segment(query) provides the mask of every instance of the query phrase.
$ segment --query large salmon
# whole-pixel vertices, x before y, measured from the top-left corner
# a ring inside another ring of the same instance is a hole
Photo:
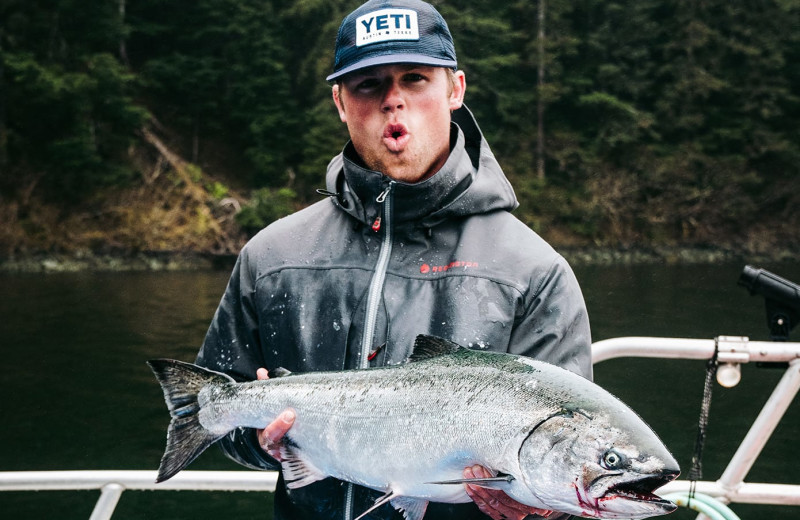
[[[421,520],[429,501],[456,503],[470,501],[462,484],[464,467],[479,464],[497,473],[498,477],[473,483],[503,490],[518,501],[537,508],[596,518],[644,518],[674,511],[676,505],[653,494],[653,490],[678,476],[679,466],[662,442],[637,414],[598,385],[559,367],[520,356],[467,349],[437,337],[419,336],[408,364],[360,370],[285,375],[267,380],[237,383],[226,375],[174,360],[149,361],[163,389],[172,418],[157,480],[164,481],[183,469],[210,445],[237,427],[263,428],[288,406],[296,410],[296,420],[282,444],[282,469],[288,488],[298,488],[329,476],[385,492],[376,506],[388,501],[410,520]]]

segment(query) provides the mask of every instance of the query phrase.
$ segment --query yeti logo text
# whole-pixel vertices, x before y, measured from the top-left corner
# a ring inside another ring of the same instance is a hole
[[[419,32],[417,16],[416,11],[405,9],[384,9],[368,13],[357,18],[356,23],[356,45],[360,46],[380,42],[398,40],[419,40]]]

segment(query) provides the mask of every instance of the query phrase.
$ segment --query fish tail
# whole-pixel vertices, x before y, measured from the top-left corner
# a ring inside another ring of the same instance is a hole
[[[162,388],[171,417],[167,437],[167,445],[159,467],[156,482],[162,482],[170,478],[186,467],[208,447],[226,434],[211,433],[201,424],[198,414],[201,408],[197,398],[201,389],[211,383],[229,383],[234,381],[229,376],[188,363],[167,359],[156,359],[147,362],[153,371]]]

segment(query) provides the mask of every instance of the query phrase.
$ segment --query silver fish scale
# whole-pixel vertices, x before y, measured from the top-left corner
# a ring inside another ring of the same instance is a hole
[[[211,400],[217,417],[228,429],[241,426],[262,428],[287,407],[295,408],[298,417],[288,436],[302,457],[322,473],[377,489],[403,489],[424,482],[459,478],[465,466],[477,463],[502,470],[510,464],[523,437],[534,425],[558,410],[562,398],[537,389],[540,372],[521,364],[508,371],[506,366],[477,365],[452,362],[449,357],[440,362],[420,362],[392,368],[297,375],[218,388]],[[464,494],[461,486],[430,486],[429,494],[453,493]],[[414,489],[415,496],[420,496],[420,489]],[[418,474],[423,467],[425,475]]]
[[[675,510],[675,505],[647,492],[678,476],[680,466],[651,428],[630,408],[597,385],[563,369],[524,357],[464,349],[439,338],[420,336],[409,364],[353,371],[303,374],[238,384],[225,375],[175,360],[153,360],[149,362],[160,382],[172,417],[157,480],[163,482],[187,466],[199,453],[237,427],[263,428],[288,406],[296,409],[297,417],[281,450],[285,480],[289,488],[298,488],[329,476],[383,491],[396,509],[405,509],[411,520],[421,519],[428,501],[457,503],[469,501],[464,486],[447,483],[461,479],[465,467],[477,464],[511,476],[499,484],[514,500],[539,508],[598,518],[645,518]]]

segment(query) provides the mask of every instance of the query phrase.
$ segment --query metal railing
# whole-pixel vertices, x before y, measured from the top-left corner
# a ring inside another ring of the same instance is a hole
[[[726,387],[738,384],[740,365],[748,362],[789,363],[786,370],[720,477],[717,481],[699,481],[695,483],[695,491],[711,496],[724,503],[739,503],[785,505],[800,505],[800,485],[756,483],[747,483],[743,481],[800,389],[800,342],[763,342],[751,341],[746,337],[721,336],[713,340],[642,337],[616,338],[593,343],[593,364],[617,357],[641,357],[671,359],[711,359],[716,351],[719,364],[717,376],[718,382]],[[690,492],[691,483],[686,480],[677,480],[659,489],[659,493]]]
[[[788,363],[788,367],[718,481],[700,481],[695,483],[695,490],[726,503],[739,503],[785,505],[800,505],[800,485],[743,482],[746,476],[800,388],[800,343],[750,341],[745,337],[721,337],[710,340],[643,337],[614,338],[593,343],[593,360],[595,364],[609,359],[623,357],[641,357],[669,359],[710,359],[716,350],[719,363],[718,379],[728,387],[738,383],[737,373],[740,364],[752,362]],[[100,489],[101,493],[89,520],[110,520],[124,490],[275,491],[277,472],[229,471],[183,471],[166,482],[155,484],[156,471],[25,471],[19,472],[0,472],[0,491],[89,490]],[[659,493],[689,492],[691,483],[680,479],[660,488]]]
[[[271,492],[275,490],[278,474],[273,471],[258,472],[254,471],[182,471],[167,481],[156,484],[157,471],[135,470],[88,470],[84,471],[34,471],[0,472],[0,491],[17,491],[100,490],[101,494],[90,516],[90,520],[105,520],[110,519],[124,490],[177,491],[181,490],[202,491],[263,491]]]

